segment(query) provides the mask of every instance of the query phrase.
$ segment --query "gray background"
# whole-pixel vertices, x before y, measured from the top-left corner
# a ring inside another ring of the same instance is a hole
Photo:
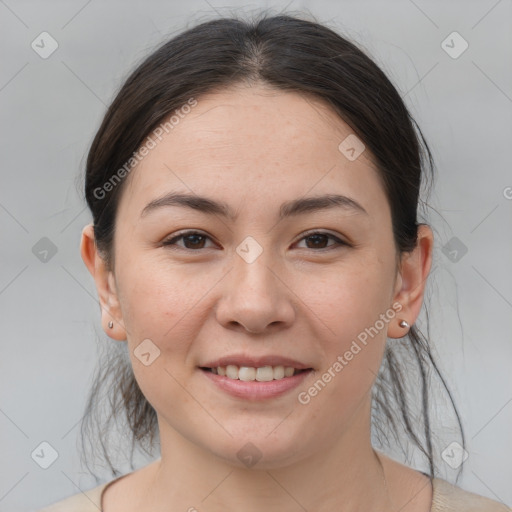
[[[213,17],[265,7],[292,12],[306,10],[366,48],[399,88],[434,152],[439,173],[435,191],[430,200],[437,241],[431,284],[434,350],[458,404],[466,430],[469,456],[459,486],[512,505],[512,435],[511,329],[512,308],[512,174],[511,170],[512,102],[512,1],[337,1],[254,3],[231,2],[229,9],[217,0],[123,2],[92,0],[42,1],[0,0],[0,36],[1,40],[0,101],[2,111],[0,213],[1,237],[0,298],[2,334],[0,398],[0,510],[14,512],[40,507],[96,485],[79,464],[76,440],[85,398],[96,360],[96,332],[102,333],[94,284],[79,255],[80,230],[91,218],[76,188],[85,155],[107,105],[124,77],[157,43],[180,30]],[[58,459],[47,469],[42,469],[30,455],[45,440],[58,452]],[[30,45],[45,30],[58,42],[58,49],[44,60]],[[455,30],[470,44],[458,58],[452,58],[440,44]],[[35,257],[42,237],[50,239],[58,251]],[[452,481],[456,471],[445,465],[445,477]]]

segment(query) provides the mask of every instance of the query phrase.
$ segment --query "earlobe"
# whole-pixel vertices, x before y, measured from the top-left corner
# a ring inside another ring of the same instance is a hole
[[[93,224],[89,224],[83,228],[80,247],[81,256],[86,266],[94,279],[98,294],[101,311],[101,317],[103,328],[109,337],[121,341],[126,340],[126,333],[119,301],[117,295],[113,273],[108,270],[104,260],[99,253],[95,241]]]
[[[399,302],[402,308],[394,323],[388,328],[388,337],[395,338],[400,338],[406,335],[418,316],[422,306],[426,283],[430,270],[432,261],[433,239],[433,234],[431,228],[425,224],[421,224],[418,228],[418,234],[416,247],[411,251],[402,255],[396,281],[394,301]]]

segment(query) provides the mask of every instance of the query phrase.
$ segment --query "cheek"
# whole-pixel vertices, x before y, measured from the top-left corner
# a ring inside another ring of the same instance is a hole
[[[324,354],[322,367],[317,376],[320,381],[316,387],[321,398],[318,402],[331,401],[349,410],[357,404],[363,394],[369,390],[378,372],[382,359],[385,346],[387,331],[390,322],[395,321],[396,313],[391,307],[393,276],[391,260],[384,261],[378,257],[377,253],[371,253],[346,267],[340,267],[337,272],[332,272],[328,281],[304,280],[301,291],[306,303],[321,322],[317,321],[321,328],[317,335]],[[312,389],[306,393],[314,395],[316,391]]]
[[[186,359],[192,345],[192,340],[197,337],[201,322],[198,318],[202,310],[198,301],[202,293],[187,276],[158,262],[141,259],[137,261],[126,261],[119,276],[123,285],[120,296],[121,307],[124,321],[127,331],[128,347],[134,375],[140,389],[155,410],[160,411],[174,410],[177,404],[186,405],[190,398],[179,383],[186,383],[190,370],[186,365]]]
[[[142,251],[129,258],[119,259],[119,281],[122,285],[121,294],[121,306],[125,324],[131,326],[130,332],[137,332],[152,325],[150,331],[161,334],[173,326],[195,300],[195,282],[178,266],[172,265],[159,255],[160,250],[153,250],[154,254],[146,254]]]
[[[212,315],[212,292],[224,273],[226,269],[211,269],[206,264],[200,273],[195,265],[186,266],[170,262],[170,257],[155,251],[150,255],[139,253],[137,258],[133,257],[119,265],[119,281],[123,284],[121,296],[121,306],[127,332],[128,344],[134,375],[141,390],[153,407],[159,412],[170,411],[177,411],[177,407],[195,406],[189,394],[185,391],[187,383],[197,369],[191,362],[197,355],[198,348],[197,341],[204,337],[205,326]],[[142,353],[141,346],[147,346],[143,353],[155,351],[157,357],[147,366],[137,357]],[[188,416],[183,412],[183,418]]]
[[[297,280],[296,285],[297,294],[316,316],[323,327],[325,332],[324,339],[331,339],[333,348],[342,349],[366,329],[374,326],[380,315],[384,313],[389,309],[392,296],[392,268],[389,262],[383,262],[375,255],[370,254],[360,258],[354,258],[349,262],[341,264],[336,268],[327,269],[323,275],[319,274],[315,276],[309,275]],[[379,321],[378,328],[385,336],[387,324],[383,327]]]

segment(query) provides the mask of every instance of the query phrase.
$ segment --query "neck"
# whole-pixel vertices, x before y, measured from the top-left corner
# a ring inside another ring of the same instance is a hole
[[[388,509],[390,503],[383,467],[370,442],[369,402],[334,444],[324,445],[312,455],[290,465],[271,469],[241,468],[230,464],[184,438],[166,424],[162,424],[160,429],[161,447],[161,458],[155,462],[149,490],[144,502],[144,509],[155,511],[165,510],[161,505],[172,503],[175,510],[207,510],[212,512],[239,509],[249,512],[265,510],[295,511],[300,510],[314,510],[320,512],[336,510],[347,512],[363,510],[381,512]]]

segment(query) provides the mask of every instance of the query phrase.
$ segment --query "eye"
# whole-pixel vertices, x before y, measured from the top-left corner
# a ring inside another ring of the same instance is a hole
[[[168,246],[176,246],[176,241],[183,239],[185,244],[184,248],[189,250],[200,249],[204,248],[204,241],[211,238],[200,232],[194,231],[187,231],[179,234],[169,239],[163,241],[161,245]],[[177,246],[179,247],[184,247],[182,246]]]
[[[335,248],[332,246],[348,246],[349,244],[341,240],[337,237],[329,233],[317,231],[312,231],[303,236],[298,242],[305,240],[307,245],[309,239],[312,246],[307,248],[315,248],[321,250]],[[336,244],[332,244],[328,246],[325,246],[325,242],[329,239],[334,240]]]
[[[197,231],[186,231],[180,233],[177,235],[162,242],[162,246],[174,246],[186,249],[187,250],[195,250],[205,248],[205,240],[212,240],[209,236]],[[298,242],[306,241],[306,244],[310,243],[310,246],[306,249],[321,249],[319,250],[329,249],[335,246],[348,246],[350,245],[332,234],[318,231],[311,231],[301,238]],[[324,245],[328,239],[334,240],[336,243],[326,246]],[[185,245],[177,245],[177,241],[181,240],[182,238]]]

